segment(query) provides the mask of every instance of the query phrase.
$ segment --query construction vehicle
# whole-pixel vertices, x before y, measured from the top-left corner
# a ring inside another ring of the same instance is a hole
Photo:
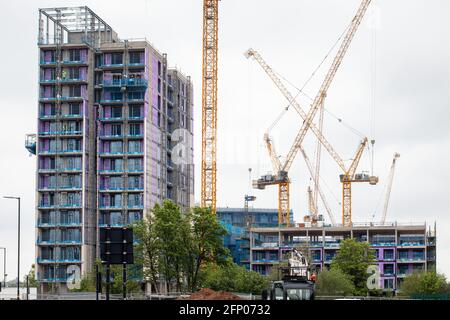
[[[330,68],[314,100],[308,113],[304,112],[292,94],[289,92],[280,79],[272,69],[262,58],[257,51],[250,49],[245,53],[245,57],[255,59],[275,84],[288,101],[289,105],[292,105],[302,118],[302,125],[286,158],[285,162],[282,164],[275,153],[268,134],[265,137],[266,144],[276,173],[268,177],[266,176],[254,182],[257,189],[263,189],[269,185],[279,185],[279,190],[278,205],[280,225],[288,225],[290,220],[290,199],[289,189],[290,181],[288,177],[289,170],[296,156],[300,149],[307,132],[311,129],[321,143],[334,158],[340,160],[340,158],[335,158],[336,153],[328,142],[323,137],[319,128],[313,123],[316,113],[322,108],[329,89],[355,35],[367,10],[371,0],[362,0],[361,4],[348,29]],[[343,224],[348,225],[351,221],[351,214],[343,210]],[[342,163],[341,167],[347,173]]]
[[[294,248],[289,252],[288,267],[280,267],[278,271],[282,273],[282,281],[272,281],[269,289],[263,291],[262,296],[262,300],[314,300],[315,296],[315,283],[311,274],[309,264],[307,258],[299,251]]]

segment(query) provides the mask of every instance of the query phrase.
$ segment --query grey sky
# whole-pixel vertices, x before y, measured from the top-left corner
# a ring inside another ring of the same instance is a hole
[[[379,186],[355,185],[353,195],[353,221],[379,221],[381,213],[382,195],[394,151],[401,153],[395,178],[388,217],[389,221],[438,223],[438,270],[450,276],[450,219],[447,213],[450,203],[449,187],[450,133],[448,126],[450,98],[450,44],[449,2],[445,0],[374,0],[371,9],[363,23],[329,92],[326,102],[325,135],[345,159],[351,159],[361,138],[333,119],[330,112],[365,134],[376,139],[374,169],[380,180]],[[253,178],[272,170],[262,143],[262,135],[286,105],[285,100],[255,62],[246,60],[242,53],[250,47],[256,49],[276,71],[298,87],[304,83],[349,23],[359,4],[360,0],[283,0],[277,1],[245,0],[223,0],[220,5],[220,33],[218,181],[218,206],[242,206],[244,193],[249,192],[247,168],[253,167]],[[23,146],[25,133],[36,132],[38,56],[37,43],[38,7],[87,5],[114,28],[121,38],[146,38],[169,57],[169,62],[193,78],[195,87],[196,199],[199,200],[200,183],[201,95],[201,52],[202,0],[67,1],[1,1],[0,26],[2,43],[0,89],[1,116],[0,137],[0,195],[19,195],[23,197],[23,255],[22,272],[27,272],[34,260],[35,158],[28,156]],[[15,278],[16,226],[15,203],[0,198],[0,246],[7,246],[9,251],[7,271],[10,279]],[[300,154],[291,169],[291,203],[297,221],[305,214],[307,206],[306,188],[309,184],[309,175]],[[326,193],[336,219],[340,220],[339,198],[342,190],[338,179],[339,169],[324,150],[322,176]],[[299,128],[299,117],[292,109],[271,132],[280,155],[286,154]],[[277,188],[269,188],[264,191],[252,191],[258,198],[255,207],[277,207]],[[310,96],[314,96],[330,63],[329,58],[305,90]],[[311,158],[313,153],[313,138],[309,133],[305,145]],[[369,155],[365,154],[360,166],[360,170],[370,170]],[[300,101],[306,110],[308,100],[301,96]],[[374,100],[375,117],[370,117]]]

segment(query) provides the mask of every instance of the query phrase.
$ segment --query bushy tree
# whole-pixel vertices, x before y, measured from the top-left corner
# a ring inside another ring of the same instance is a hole
[[[177,291],[181,291],[181,284],[182,278],[184,257],[186,256],[187,252],[184,239],[183,229],[187,227],[188,221],[182,214],[180,208],[176,204],[171,201],[164,201],[162,206],[156,205],[153,210],[154,222],[155,220],[154,230],[158,245],[159,257],[158,261],[159,269],[159,273],[163,276],[166,281],[170,282],[175,281],[177,285]]]
[[[367,293],[367,280],[369,276],[367,270],[370,265],[375,263],[375,257],[374,252],[370,249],[370,245],[366,242],[358,242],[354,239],[346,239],[340,243],[340,249],[331,264],[331,269],[339,269],[349,277],[354,286],[354,295],[363,295]]]
[[[281,273],[280,268],[286,268],[288,267],[288,263],[287,261],[283,261],[276,265],[272,266],[268,275],[269,280],[272,281],[281,281],[283,276],[282,271]]]
[[[123,267],[120,265],[110,265],[110,294],[121,294],[123,291]],[[71,291],[76,292],[96,292],[96,272],[95,268],[93,270],[82,277],[80,284],[80,288],[71,290]],[[137,280],[132,278],[133,270],[133,266],[128,266],[127,270],[127,274],[126,289],[128,293],[135,293],[140,292],[140,286]],[[95,263],[99,268],[99,270],[102,274],[102,292],[105,293],[106,291],[106,266],[101,264],[101,263],[98,259]]]
[[[217,291],[224,290],[222,291],[258,294],[259,294],[269,286],[269,279],[254,271],[249,271],[242,267],[230,261],[229,260],[226,264],[219,266],[211,264],[201,272],[202,287],[210,288]]]
[[[159,253],[159,241],[155,232],[155,227],[154,218],[151,213],[146,213],[145,218],[135,223],[133,227],[134,236],[137,241],[134,249],[135,263],[144,266],[143,273],[143,277],[149,281],[157,291],[158,286],[157,286],[159,267],[158,263]]]
[[[165,201],[162,206],[158,205],[141,221],[134,225],[134,232],[138,243],[135,250],[136,262],[143,266],[144,275],[156,289],[158,280],[177,283],[177,291],[196,291],[199,285],[200,270],[209,264],[223,265],[229,257],[229,251],[224,247],[223,238],[227,233],[225,229],[217,220],[216,216],[212,214],[211,209],[195,208],[184,214],[177,205],[170,201]]]
[[[435,295],[448,293],[447,289],[447,285],[446,278],[443,274],[439,274],[435,272],[415,272],[405,277],[402,284],[400,288],[402,295],[412,296],[415,295]]]
[[[316,294],[324,296],[336,296],[341,295],[345,296],[350,295],[354,292],[355,288],[353,283],[349,276],[339,269],[338,268],[334,268],[330,270],[323,269],[318,275],[316,282]]]
[[[186,216],[189,223],[189,227],[185,227],[183,237],[185,247],[187,251],[185,258],[186,275],[188,287],[192,292],[197,290],[199,283],[199,276],[201,268],[209,264],[213,264],[222,265],[226,263],[230,256],[229,250],[224,245],[223,238],[227,233],[226,229],[219,223],[216,217],[212,212],[210,208],[204,208],[196,207]]]

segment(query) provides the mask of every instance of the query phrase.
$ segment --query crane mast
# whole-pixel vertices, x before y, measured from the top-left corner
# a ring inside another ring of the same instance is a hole
[[[396,165],[397,160],[401,157],[399,153],[395,153],[393,159],[387,184],[386,198],[385,201],[383,211],[381,222],[383,226],[386,220],[387,214],[392,188],[394,176]]]
[[[218,69],[218,4],[219,0],[203,0],[203,62],[202,67],[203,71],[202,94],[202,157],[201,180],[201,206],[206,207],[210,207],[214,215],[216,211],[216,160],[217,126],[217,95],[218,91],[217,87],[218,77],[217,73]]]
[[[355,175],[356,170],[361,158],[365,147],[367,146],[368,140],[366,137],[361,143],[359,147],[351,165],[347,171],[342,175],[340,177],[343,188],[342,189],[342,222],[343,226],[351,226],[352,222],[352,209],[351,188],[352,182],[368,182],[370,178],[362,179],[366,177],[363,175],[358,175],[358,178]]]

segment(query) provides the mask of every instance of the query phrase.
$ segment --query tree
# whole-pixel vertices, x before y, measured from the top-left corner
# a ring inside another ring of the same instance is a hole
[[[262,291],[267,288],[269,284],[269,280],[267,277],[263,276],[256,272],[247,270],[229,260],[226,264],[220,266],[211,264],[201,272],[202,286],[218,291],[223,290],[223,291],[244,293],[261,294]]]
[[[400,289],[402,294],[409,296],[418,295],[435,295],[448,293],[447,289],[447,285],[446,278],[443,274],[439,274],[435,272],[415,272],[405,277],[401,285]]]
[[[199,284],[199,274],[202,266],[213,264],[222,265],[226,263],[230,255],[228,249],[224,247],[223,238],[227,233],[226,229],[219,223],[215,215],[211,213],[211,208],[203,208],[197,207],[187,214],[188,227],[182,228],[184,244],[187,251],[185,258],[185,269],[188,288],[192,291],[196,291]]]
[[[154,217],[150,213],[146,213],[145,218],[133,224],[133,230],[137,243],[135,246],[135,262],[143,266],[143,277],[148,280],[157,291],[158,289],[157,285],[159,269],[158,265],[159,251],[159,243],[155,231]]]
[[[246,270],[244,267],[238,266],[239,270],[236,287],[237,287],[237,292],[250,293],[260,295],[264,289],[267,289],[269,285],[269,280],[267,277],[260,274],[252,270]]]
[[[316,281],[316,295],[331,296],[341,295],[345,296],[353,293],[355,289],[354,285],[350,277],[341,270],[337,268],[334,268],[330,270],[323,269],[319,274]]]
[[[138,243],[135,248],[136,262],[142,265],[144,275],[156,289],[159,280],[163,279],[168,282],[175,282],[177,286],[177,291],[196,291],[199,285],[200,271],[211,263],[219,266],[225,263],[229,257],[229,251],[224,247],[223,238],[227,233],[226,229],[218,222],[216,216],[211,213],[211,209],[195,208],[183,215],[179,207],[169,200],[164,202],[162,206],[156,205],[150,214],[146,214],[144,221],[137,222],[134,226],[135,237]]]
[[[110,265],[110,294],[121,294],[123,291],[123,265]],[[71,291],[76,292],[96,292],[96,273],[95,269],[83,276],[80,283],[80,288],[71,290]],[[127,293],[135,293],[140,292],[140,287],[138,281],[131,279],[132,270],[129,265],[127,269],[127,276],[126,287]],[[101,264],[102,263],[97,259],[96,264],[99,268],[99,270],[102,274],[102,283],[103,293],[106,292],[106,266]]]
[[[281,281],[282,279],[282,273],[280,270],[280,268],[286,268],[288,267],[288,263],[287,261],[283,261],[276,265],[272,266],[269,273],[268,277],[270,281]]]
[[[358,242],[354,239],[346,239],[340,243],[340,249],[331,264],[331,269],[339,269],[349,277],[355,287],[354,292],[355,295],[363,295],[367,293],[367,285],[366,283],[369,276],[367,272],[368,267],[375,262],[375,256],[368,243],[364,242]]]
[[[180,207],[171,201],[164,201],[162,206],[156,205],[152,211],[155,221],[154,229],[156,238],[158,243],[159,255],[159,268],[160,274],[164,276],[165,281],[170,283],[174,279],[177,286],[177,291],[181,291],[181,286],[183,267],[183,258],[186,253],[186,248],[184,244],[183,231],[188,221],[182,216]]]

